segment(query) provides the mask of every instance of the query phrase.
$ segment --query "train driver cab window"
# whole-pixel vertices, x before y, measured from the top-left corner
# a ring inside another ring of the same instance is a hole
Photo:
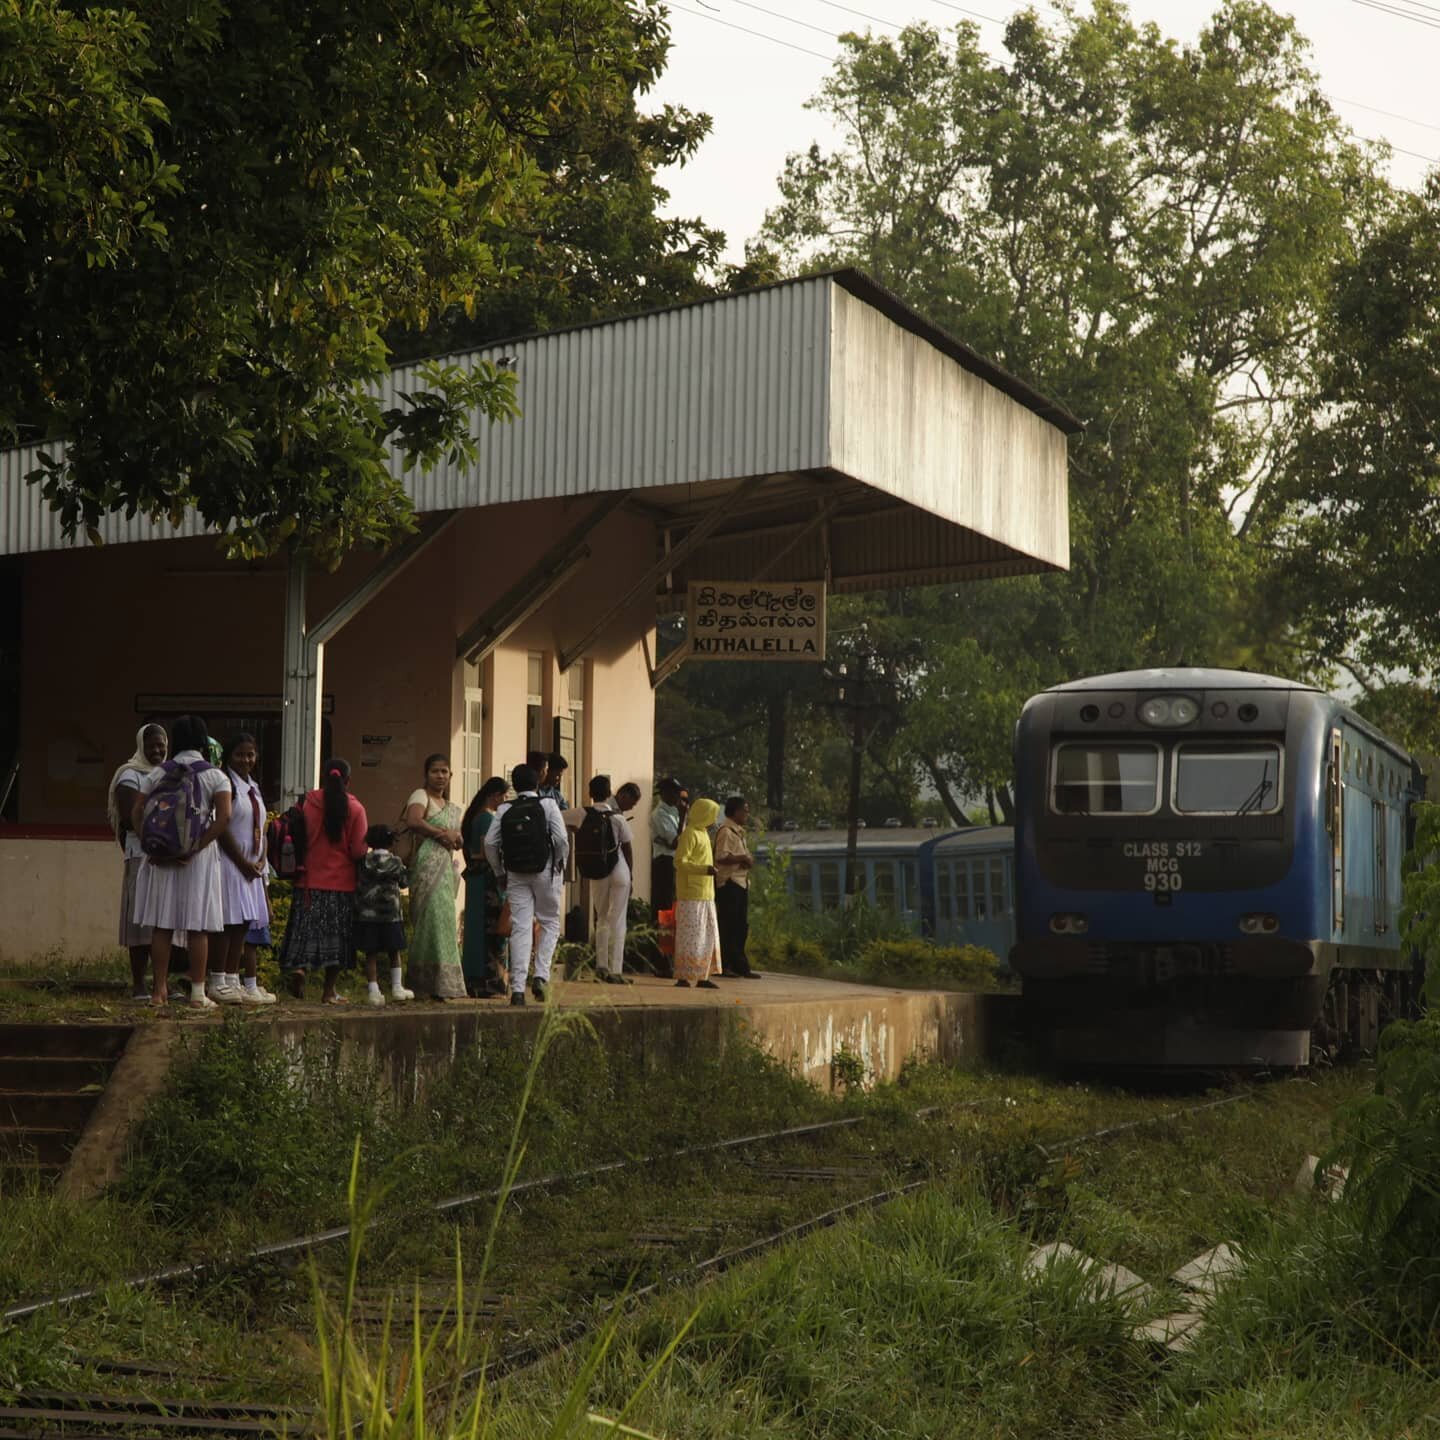
[[[1147,744],[1096,744],[1062,743],[1055,748],[1053,770],[1052,808],[1055,813],[1068,815],[1127,814],[1152,814],[1159,808],[1160,754],[1158,746]]]
[[[1178,813],[1238,815],[1276,813],[1281,807],[1281,748],[1273,743],[1227,744],[1182,744],[1177,747],[1174,786],[1174,807]]]

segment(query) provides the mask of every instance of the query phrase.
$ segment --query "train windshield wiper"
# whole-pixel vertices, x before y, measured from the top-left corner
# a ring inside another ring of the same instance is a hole
[[[1247,815],[1260,806],[1266,798],[1272,786],[1268,776],[1268,760],[1263,766],[1261,778],[1254,788],[1234,813],[1237,817]]]

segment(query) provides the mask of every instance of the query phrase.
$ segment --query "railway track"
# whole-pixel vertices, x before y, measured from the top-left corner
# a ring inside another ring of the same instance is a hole
[[[843,1148],[868,1116],[756,1133],[521,1181],[505,1198],[526,1233],[541,1233],[575,1210],[570,1192],[589,1186],[625,1205],[628,1222],[619,1232],[598,1228],[582,1248],[586,1263],[537,1287],[525,1284],[524,1256],[504,1258],[483,1294],[466,1299],[467,1318],[491,1333],[486,1361],[459,1373],[461,1383],[497,1383],[578,1342],[620,1310],[724,1272],[793,1240],[925,1188],[936,1175],[904,1172],[883,1152]],[[316,1412],[284,1406],[130,1393],[104,1394],[38,1390],[0,1409],[0,1440],[139,1440],[143,1437],[226,1436],[255,1440],[277,1434],[304,1435],[314,1426]],[[362,1285],[352,1296],[352,1321],[361,1329],[377,1329],[398,1314],[408,1323],[418,1308],[422,1328],[431,1329],[453,1318],[454,1272]],[[348,1225],[261,1246],[243,1254],[157,1270],[125,1280],[126,1287],[173,1285],[251,1266],[323,1253],[351,1235]],[[696,1178],[675,1173],[690,1168],[708,1172],[719,1161],[725,1201],[757,1217],[747,1225],[678,1217],[671,1210],[673,1191],[655,1180]],[[113,1376],[129,1392],[170,1388],[235,1389],[236,1377],[201,1376],[125,1360],[90,1361],[93,1373]],[[1045,1160],[1123,1132],[1183,1119],[1249,1098],[1255,1089],[1037,1146]],[[434,1215],[461,1218],[462,1250],[480,1250],[490,1205],[502,1197],[497,1187],[446,1198],[430,1207]],[[3,1318],[20,1321],[49,1308],[95,1299],[103,1287],[69,1291],[9,1308]],[[803,1200],[818,1189],[825,1199],[813,1209]],[[336,1276],[326,1283],[333,1300],[341,1295]],[[803,1153],[822,1140],[825,1154]]]

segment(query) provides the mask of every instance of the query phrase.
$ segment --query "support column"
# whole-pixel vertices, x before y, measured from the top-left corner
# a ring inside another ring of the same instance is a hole
[[[314,786],[318,770],[318,732],[319,710],[318,678],[312,670],[307,613],[307,580],[308,558],[304,551],[293,545],[288,549],[284,633],[284,673],[282,718],[281,805],[289,805]]]
[[[319,783],[325,645],[450,525],[456,512],[448,511],[429,515],[419,530],[389,552],[383,562],[327,615],[311,627],[307,619],[307,556],[293,545],[288,554],[285,630],[285,680],[282,721],[282,803],[292,803]]]

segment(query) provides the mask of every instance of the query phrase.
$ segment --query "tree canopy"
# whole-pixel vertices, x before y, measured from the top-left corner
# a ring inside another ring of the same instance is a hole
[[[1071,447],[1072,570],[1066,575],[961,587],[867,603],[874,624],[925,637],[894,679],[905,702],[910,763],[944,792],[975,793],[1009,778],[1009,728],[1026,693],[1065,677],[1158,664],[1272,663],[1294,674],[1313,658],[1297,642],[1290,616],[1266,608],[1277,524],[1285,511],[1275,481],[1294,453],[1335,267],[1349,259],[1392,202],[1369,149],[1354,140],[1323,98],[1295,23],[1253,0],[1226,0],[1192,45],[1176,43],[1111,0],[1098,0],[1088,13],[1066,12],[1051,26],[1029,11],[1009,22],[998,59],[988,54],[968,21],[948,33],[913,24],[896,37],[852,35],[812,104],[840,133],[833,149],[816,145],[789,159],[755,254],[772,247],[787,269],[859,264],[931,318],[1070,408],[1087,426]]]
[[[45,492],[70,529],[90,527],[110,509],[175,517],[191,504],[243,554],[261,553],[291,536],[333,562],[355,543],[381,540],[408,523],[408,503],[389,466],[392,451],[421,463],[468,449],[472,409],[501,418],[516,404],[511,376],[489,366],[430,368],[412,393],[382,407],[373,383],[389,369],[387,337],[425,330],[444,314],[489,310],[544,320],[539,294],[565,289],[604,248],[605,198],[626,206],[633,247],[614,259],[636,289],[653,273],[674,289],[693,284],[717,243],[711,233],[654,220],[653,165],[694,145],[704,122],[670,111],[651,121],[636,115],[633,97],[662,64],[667,35],[658,5],[586,0],[395,7],[358,0],[286,6],[159,0],[142,13],[83,11],[55,0],[0,6],[0,286],[0,438],[46,444]],[[631,189],[586,186],[585,174],[624,171]],[[613,299],[597,280],[593,305]]]

